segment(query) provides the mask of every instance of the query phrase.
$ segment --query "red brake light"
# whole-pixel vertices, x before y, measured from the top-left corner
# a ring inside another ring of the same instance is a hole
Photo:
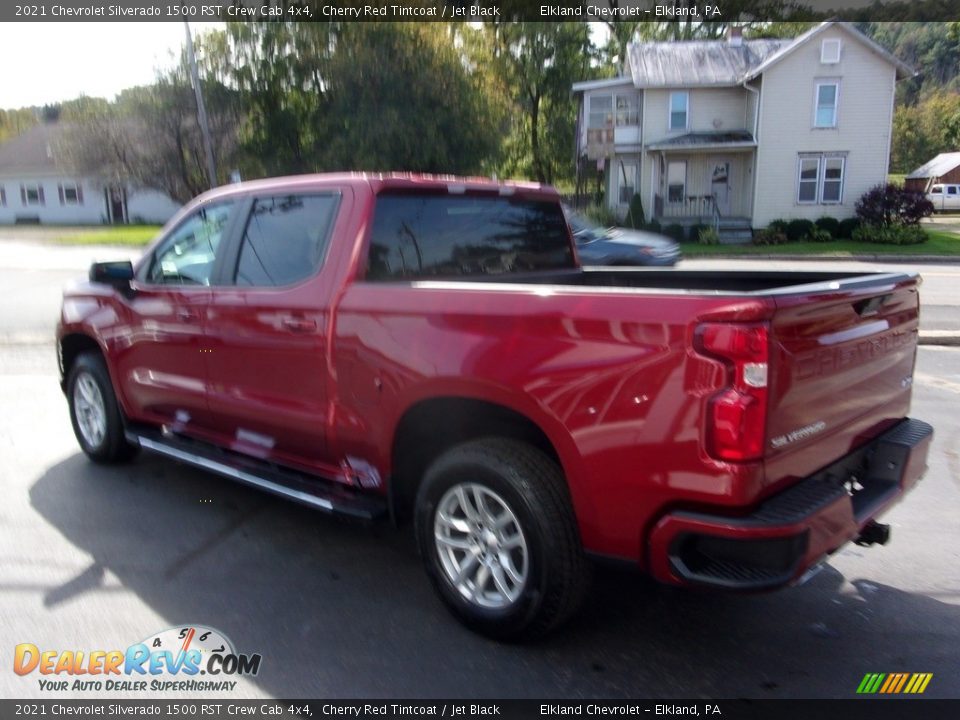
[[[767,400],[767,374],[769,351],[768,328],[766,324],[706,323],[697,328],[698,349],[704,354],[724,361],[730,370],[728,386],[708,400],[707,421],[705,434],[708,451],[717,458],[725,461],[744,462],[762,458],[765,447]]]

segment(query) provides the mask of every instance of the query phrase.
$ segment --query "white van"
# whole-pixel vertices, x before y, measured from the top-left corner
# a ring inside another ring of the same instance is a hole
[[[946,211],[960,211],[960,184],[934,184],[925,197],[934,204],[934,209],[939,212]]]

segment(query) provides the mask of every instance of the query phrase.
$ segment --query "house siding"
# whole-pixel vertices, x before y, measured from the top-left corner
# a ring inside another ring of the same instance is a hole
[[[766,71],[762,90],[753,223],[754,227],[763,227],[775,219],[804,218],[814,220],[825,215],[841,218],[853,216],[855,201],[870,188],[886,180],[891,134],[891,119],[895,82],[895,68],[840,28],[832,27],[805,43]],[[846,153],[842,204],[797,204],[798,154],[820,152]],[[815,86],[818,80],[835,78],[840,82],[836,129],[813,128]],[[841,38],[841,60],[837,65],[820,64],[821,41],[830,38]]]
[[[44,224],[97,224],[104,222],[105,204],[102,189],[88,181],[71,177],[57,176],[52,177],[21,176],[0,178],[0,185],[4,187],[6,204],[0,206],[0,224],[13,224],[20,220],[37,219]],[[83,200],[82,204],[61,204],[59,197],[59,185],[75,185],[79,185],[82,190]],[[43,187],[44,204],[31,205],[22,203],[21,187],[26,185]]]
[[[668,130],[668,111],[670,94],[675,90],[663,89],[646,90],[644,100],[643,135],[644,143],[648,145],[689,132],[705,132],[753,129],[745,124],[747,105],[745,96],[748,92],[741,87],[732,88],[689,88],[688,125],[687,130]]]

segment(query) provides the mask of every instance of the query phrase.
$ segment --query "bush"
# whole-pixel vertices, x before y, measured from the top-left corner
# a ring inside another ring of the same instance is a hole
[[[786,235],[787,228],[789,223],[785,220],[781,219],[771,221],[766,228],[780,233]]]
[[[656,220],[652,220],[644,225],[642,229],[653,233],[660,234],[662,233],[662,227],[660,223]]]
[[[810,230],[808,234],[804,237],[804,241],[811,242],[830,242],[833,240],[833,236],[826,230],[816,225],[814,225]]]
[[[699,244],[704,245],[715,245],[720,244],[720,237],[718,232],[714,227],[701,225],[691,228],[691,237],[693,237],[693,230],[698,229],[696,238]]]
[[[645,215],[640,194],[636,192],[631,199],[627,215],[624,222],[625,226],[637,229],[643,228],[645,224]]]
[[[614,211],[607,207],[602,205],[590,205],[583,212],[584,216],[602,227],[610,227],[620,225],[619,219]]]
[[[892,184],[876,186],[865,193],[856,203],[855,207],[857,216],[863,225],[879,226],[884,227],[894,225],[916,225],[923,218],[933,214],[933,204],[920,192],[909,191]]]
[[[838,239],[840,230],[840,221],[832,217],[824,216],[815,221],[816,226],[830,235],[831,239]]]
[[[852,218],[847,218],[840,221],[839,225],[839,229],[835,237],[839,238],[848,239],[852,238],[855,231],[860,226],[860,222],[858,218],[854,217]]]
[[[768,245],[778,245],[786,243],[788,240],[786,234],[781,230],[774,227],[773,223],[766,228],[758,230],[753,233],[752,243],[759,246]]]
[[[696,224],[689,227],[687,239],[692,242],[700,242],[702,231],[712,226],[701,224]]]
[[[672,224],[665,227],[662,232],[667,236],[679,243],[685,241],[686,237],[686,232],[683,226],[678,224]]]
[[[928,239],[925,230],[916,224],[895,224],[883,226],[863,224],[854,231],[852,239],[856,241],[892,245],[910,245],[923,243]]]
[[[809,235],[814,225],[811,221],[803,219],[790,220],[787,225],[785,233],[791,242],[797,242],[802,240]]]

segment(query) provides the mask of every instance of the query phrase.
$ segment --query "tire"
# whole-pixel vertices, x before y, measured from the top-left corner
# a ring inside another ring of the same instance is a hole
[[[540,636],[560,625],[578,610],[589,586],[590,568],[582,550],[572,505],[561,469],[541,451],[520,441],[498,438],[485,438],[456,446],[439,457],[426,472],[417,496],[415,529],[420,553],[435,589],[455,616],[472,630],[503,641]]]
[[[74,433],[83,452],[92,460],[99,463],[115,463],[128,460],[138,453],[139,447],[128,442],[125,437],[123,419],[103,358],[97,353],[84,353],[77,357],[69,373],[67,387],[67,396]]]

